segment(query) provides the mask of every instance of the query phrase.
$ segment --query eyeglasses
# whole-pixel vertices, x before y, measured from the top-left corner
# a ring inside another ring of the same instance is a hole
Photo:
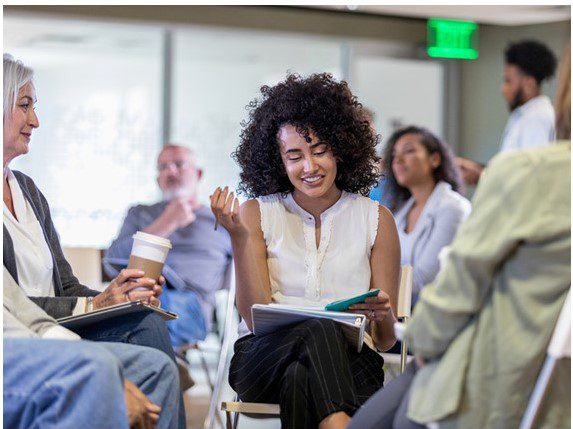
[[[189,168],[190,164],[188,161],[184,160],[176,160],[176,161],[158,164],[158,168],[159,172],[163,172],[173,167],[178,170],[183,170]]]

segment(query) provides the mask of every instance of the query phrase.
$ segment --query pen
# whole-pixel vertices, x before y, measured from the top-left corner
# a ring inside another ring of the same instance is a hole
[[[215,219],[214,228],[215,231],[217,231],[218,225],[218,219]]]

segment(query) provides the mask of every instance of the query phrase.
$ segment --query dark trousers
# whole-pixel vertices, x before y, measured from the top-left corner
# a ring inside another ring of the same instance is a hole
[[[175,356],[165,321],[157,313],[141,312],[113,318],[100,323],[75,330],[82,338],[94,341],[118,342],[150,347],[163,351],[175,362]],[[179,414],[179,428],[182,429],[186,427],[186,422],[184,404],[182,395],[180,395]]]
[[[242,401],[253,402],[280,403],[281,413],[281,427],[287,429],[317,428],[319,423],[330,414],[341,411],[351,415],[373,394],[382,387],[384,378],[382,357],[365,345],[359,354],[354,347],[350,347],[339,324],[327,319],[313,319],[292,327],[263,336],[249,335],[238,340],[235,344],[235,352],[230,367],[229,382]]]
[[[372,396],[354,416],[347,429],[377,429],[381,428],[396,429],[424,429],[426,426],[412,421],[407,418],[407,411],[409,403],[410,393],[410,387],[416,372],[416,366],[415,362],[411,362],[406,368],[405,372],[394,380],[388,383],[388,385]]]

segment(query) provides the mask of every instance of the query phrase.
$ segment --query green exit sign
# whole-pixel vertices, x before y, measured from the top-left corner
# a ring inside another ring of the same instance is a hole
[[[469,21],[464,21],[437,19],[429,19],[427,23],[427,52],[430,57],[443,58],[468,59],[478,59],[477,40],[478,27],[476,23]]]

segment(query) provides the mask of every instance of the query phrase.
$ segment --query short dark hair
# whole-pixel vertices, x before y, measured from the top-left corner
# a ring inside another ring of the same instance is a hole
[[[293,191],[294,187],[288,178],[280,153],[280,147],[277,135],[283,125],[291,125],[310,142],[309,133],[313,131],[320,141],[328,143],[337,161],[337,175],[335,181],[338,188],[344,191],[368,195],[370,189],[377,183],[380,173],[375,149],[380,137],[373,131],[362,107],[350,90],[346,81],[336,81],[331,74],[322,73],[303,78],[297,74],[288,74],[285,80],[272,87],[264,85],[260,90],[262,96],[252,101],[247,107],[250,111],[248,119],[242,123],[241,141],[233,156],[241,168],[240,181],[237,190],[251,198],[277,193],[287,193]]]
[[[459,169],[456,165],[453,152],[449,146],[426,128],[415,126],[408,126],[397,130],[391,135],[386,144],[384,151],[383,157],[385,168],[386,181],[385,185],[384,192],[391,196],[392,203],[390,209],[394,212],[398,210],[407,200],[411,195],[410,191],[406,188],[398,184],[392,169],[392,164],[394,157],[394,148],[398,140],[409,133],[421,136],[421,142],[430,154],[439,153],[441,160],[440,164],[433,172],[433,177],[436,183],[442,181],[450,184],[453,190],[462,193],[463,191],[463,183]]]
[[[505,51],[505,60],[506,64],[515,65],[524,73],[535,78],[538,84],[554,75],[557,63],[557,59],[551,50],[544,44],[534,40],[524,40],[522,41],[509,44]]]

